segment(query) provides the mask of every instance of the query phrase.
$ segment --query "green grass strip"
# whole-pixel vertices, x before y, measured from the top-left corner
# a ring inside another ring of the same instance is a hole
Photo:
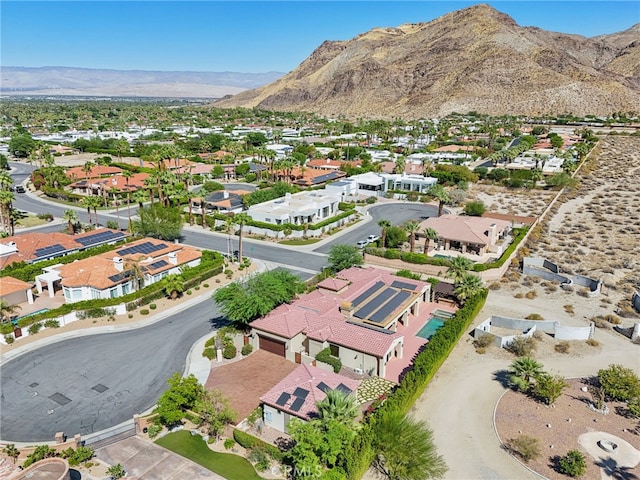
[[[177,432],[171,433],[157,440],[155,443],[202,466],[207,469],[224,477],[229,480],[262,480],[249,461],[244,458],[237,455],[211,451],[200,435],[191,435],[190,431],[182,430]]]

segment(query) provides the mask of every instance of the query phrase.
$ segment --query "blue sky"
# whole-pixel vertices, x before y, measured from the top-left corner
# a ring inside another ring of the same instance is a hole
[[[119,69],[181,71],[287,72],[294,69],[325,40],[347,40],[374,27],[394,27],[404,23],[427,22],[449,12],[479,3],[447,0],[411,1],[310,1],[305,0],[275,1],[100,1],[21,1],[1,0],[0,5],[0,65],[29,67],[54,66]],[[607,1],[486,1],[493,7],[509,15],[521,26],[535,26],[552,31],[593,36],[625,30],[640,21],[640,4],[637,0]]]

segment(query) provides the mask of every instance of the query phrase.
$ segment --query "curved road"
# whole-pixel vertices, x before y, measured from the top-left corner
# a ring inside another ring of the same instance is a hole
[[[56,342],[24,353],[2,364],[0,379],[1,402],[0,417],[0,440],[18,442],[51,441],[57,431],[62,431],[69,435],[94,433],[131,419],[133,414],[143,412],[153,406],[167,386],[166,380],[174,372],[184,373],[188,352],[195,342],[224,323],[212,302],[205,298],[203,302],[144,327],[107,334],[89,334]],[[372,233],[379,234],[378,219],[387,218],[394,224],[401,224],[407,220],[436,214],[436,208],[430,205],[394,203],[373,206],[369,211],[370,221],[358,224],[338,237],[324,242],[313,251],[300,251],[248,239],[244,245],[247,256],[276,263],[301,275],[320,271],[326,264],[326,254],[333,244],[352,244]],[[226,251],[227,235],[187,228],[183,232],[185,243],[204,248]],[[66,208],[23,194],[17,194],[16,208],[38,212],[49,212],[59,217]],[[60,225],[50,225],[38,231],[60,230]],[[103,214],[103,218],[115,218],[110,214]],[[27,174],[14,171],[11,176]]]

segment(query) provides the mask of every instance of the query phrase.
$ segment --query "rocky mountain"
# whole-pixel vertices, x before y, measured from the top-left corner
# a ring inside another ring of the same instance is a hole
[[[510,17],[485,4],[481,4],[447,14],[428,23],[405,24],[395,28],[377,28],[346,41],[326,41],[293,71],[270,84],[216,101],[215,107],[253,107],[289,111],[305,110],[328,116],[379,118],[427,118],[457,112],[475,111],[492,115],[513,114],[533,115],[566,113],[599,115],[619,111],[640,111],[640,23],[624,32],[592,38],[547,31],[534,27],[521,27]]]
[[[279,72],[255,73],[220,72],[181,72],[93,69],[62,67],[47,67],[33,68],[8,66],[1,69],[0,93],[14,95],[83,96],[155,97],[200,98],[219,98],[227,95],[231,95],[272,82],[284,74]]]

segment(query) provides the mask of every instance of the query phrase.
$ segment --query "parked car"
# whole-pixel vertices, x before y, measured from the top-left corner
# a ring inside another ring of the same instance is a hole
[[[367,241],[370,243],[373,243],[378,241],[380,237],[377,235],[372,234],[367,237]]]
[[[26,191],[23,185],[16,185],[12,187],[11,190],[17,193],[25,193]]]
[[[369,243],[369,241],[367,240],[361,240],[356,243],[357,248],[365,248]]]

